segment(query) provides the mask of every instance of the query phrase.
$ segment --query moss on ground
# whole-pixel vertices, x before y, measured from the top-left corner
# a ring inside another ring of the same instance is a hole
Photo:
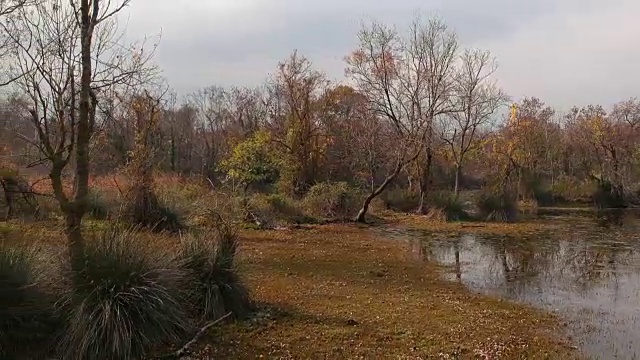
[[[364,225],[317,225],[288,230],[263,231],[243,229],[240,245],[240,270],[261,310],[252,320],[214,328],[199,344],[194,359],[315,358],[496,358],[519,359],[526,358],[571,359],[579,356],[563,338],[560,323],[553,315],[522,305],[472,293],[459,284],[445,281],[439,276],[442,268],[436,264],[418,261],[406,242],[384,238]],[[533,221],[510,224],[460,223],[431,222],[422,217],[404,216],[384,220],[395,225],[438,232],[483,232],[521,234],[536,232],[554,225]],[[64,245],[61,225],[49,222],[27,223],[4,223],[1,230],[15,240]],[[179,243],[177,236],[150,234],[159,251],[171,252],[172,246]],[[93,220],[88,228],[101,228],[105,223]]]
[[[415,358],[531,358],[570,359],[578,356],[562,338],[559,323],[553,316],[529,307],[471,293],[462,286],[441,280],[438,265],[418,262],[411,257],[408,245],[392,240],[377,238],[365,229],[354,226],[335,226],[331,225],[301,230],[264,232],[244,231],[242,245],[244,277],[248,280],[257,301],[268,306],[255,320],[220,328],[210,334],[207,345],[203,344],[197,357],[238,359],[262,357],[269,358]]]

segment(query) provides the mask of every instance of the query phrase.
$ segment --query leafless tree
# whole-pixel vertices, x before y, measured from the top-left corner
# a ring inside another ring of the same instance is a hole
[[[31,6],[40,0],[0,0],[0,22],[5,22],[8,17],[12,16],[12,14],[23,8]],[[12,40],[11,35],[4,32],[0,34],[0,59],[7,60],[7,57],[11,57],[12,53],[15,48],[15,44]],[[2,76],[0,79],[0,87],[8,85],[15,81],[22,76],[22,74],[10,73],[6,71],[2,71]]]
[[[149,77],[155,74],[155,68],[149,66],[152,52],[146,52],[144,44],[125,45],[122,41],[122,34],[117,27],[117,14],[131,2],[126,0],[117,3],[107,0],[71,0],[54,0],[41,2],[16,10],[2,26],[14,48],[12,68],[13,72],[22,75],[15,84],[30,100],[27,109],[37,136],[20,134],[23,138],[37,146],[50,168],[49,174],[54,194],[64,214],[71,258],[74,269],[82,266],[83,241],[81,224],[87,208],[90,168],[90,144],[96,128],[97,109],[101,95],[109,89],[122,84],[130,86],[146,82]],[[69,163],[74,163],[73,186],[71,194],[64,187],[63,172]]]
[[[457,110],[441,117],[440,137],[447,144],[452,156],[455,167],[455,175],[454,196],[458,198],[460,187],[460,181],[464,163],[468,154],[480,145],[480,137],[483,133],[481,128],[489,125],[492,117],[500,107],[507,103],[508,97],[496,84],[491,78],[497,68],[497,65],[489,52],[477,50],[467,50],[460,56],[460,65],[457,72],[454,85],[455,95],[451,98],[452,107]]]
[[[452,92],[452,78],[458,45],[456,34],[448,29],[440,19],[432,19],[425,23],[418,17],[410,28],[409,34],[404,38],[400,36],[396,29],[376,22],[363,26],[358,36],[359,42],[358,49],[347,58],[347,73],[356,83],[359,91],[365,95],[369,101],[372,111],[390,124],[393,131],[394,154],[396,159],[395,164],[382,183],[365,198],[362,208],[355,220],[359,222],[364,222],[370,202],[384,191],[406,166],[424,154],[427,161],[422,168],[421,181],[422,208],[427,187],[432,154],[432,145],[435,117],[451,111],[449,98]]]

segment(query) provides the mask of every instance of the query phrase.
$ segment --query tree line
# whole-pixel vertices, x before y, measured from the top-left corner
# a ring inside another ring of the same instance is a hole
[[[356,220],[363,221],[371,201],[391,187],[412,190],[420,200],[416,212],[427,211],[430,191],[448,189],[456,200],[462,189],[483,186],[524,199],[563,196],[551,193],[554,187],[576,188],[594,181],[622,197],[636,193],[640,103],[636,98],[619,102],[609,112],[597,104],[574,108],[562,118],[539,98],[525,98],[516,104],[499,86],[495,74],[498,64],[489,51],[463,47],[456,33],[442,19],[417,17],[404,32],[378,21],[362,25],[352,52],[345,57],[345,74],[349,82],[333,82],[305,56],[295,51],[279,64],[274,74],[257,88],[208,86],[179,100],[153,62],[154,43],[124,44],[117,26],[117,15],[128,3],[82,2],[80,7],[65,1],[35,2],[12,7],[2,22],[5,32],[3,43],[7,97],[3,100],[2,137],[8,159],[23,167],[40,167],[49,173],[55,195],[66,214],[70,230],[80,220],[88,190],[89,174],[108,174],[131,164],[142,140],[150,153],[142,157],[158,171],[204,176],[212,183],[245,190],[266,186],[291,196],[303,196],[315,183],[344,181],[367,192]],[[70,199],[63,190],[63,179],[71,177],[76,191]],[[511,103],[509,116],[503,115]]]

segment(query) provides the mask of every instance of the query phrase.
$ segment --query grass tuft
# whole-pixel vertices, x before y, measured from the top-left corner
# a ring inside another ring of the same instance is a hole
[[[518,209],[516,200],[508,194],[504,193],[500,194],[486,192],[481,194],[480,194],[476,202],[478,213],[482,220],[486,221],[505,222],[512,222],[517,220],[518,214]]]
[[[170,341],[178,341],[190,327],[179,300],[179,284],[184,275],[169,256],[152,256],[133,230],[114,227],[103,232],[91,241],[87,241],[84,270],[73,275],[74,280],[72,290],[68,296],[66,304],[69,315],[67,328],[62,343],[62,351],[69,358],[100,359],[123,359],[138,358],[144,355],[150,347]]]
[[[4,359],[28,357],[35,357],[34,350],[45,352],[53,330],[52,326],[54,318],[49,306],[48,297],[38,286],[37,270],[32,265],[35,259],[35,251],[10,247],[1,243],[0,248],[0,358]]]
[[[214,213],[211,217],[215,226],[206,234],[191,235],[185,238],[182,245],[181,256],[183,267],[190,280],[187,291],[187,297],[198,315],[207,320],[217,319],[230,312],[237,318],[245,318],[250,312],[252,308],[249,292],[239,276],[235,266],[235,258],[237,250],[237,234],[233,225],[223,220],[221,216]]]
[[[144,227],[156,232],[163,232],[178,233],[182,231],[186,228],[177,212],[162,204],[154,192],[142,187],[132,190],[132,198],[126,203],[121,216],[125,220],[136,226]]]
[[[437,194],[431,201],[430,208],[426,215],[428,218],[439,221],[446,222],[451,222],[467,220],[469,219],[469,215],[465,212],[464,205],[459,201],[447,194]]]

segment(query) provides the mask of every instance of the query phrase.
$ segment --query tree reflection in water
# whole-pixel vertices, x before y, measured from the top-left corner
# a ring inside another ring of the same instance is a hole
[[[553,231],[523,234],[514,236],[466,235],[451,237],[425,232],[404,233],[418,243],[425,260],[435,260],[452,268],[450,279],[462,282],[472,288],[513,300],[530,303],[553,310],[558,310],[569,319],[574,336],[581,342],[581,346],[590,356],[608,358],[615,354],[623,358],[634,358],[640,346],[640,311],[638,307],[640,294],[640,216],[626,211],[612,211],[605,213],[597,213],[594,217],[560,216],[556,219],[547,218],[556,225]]]

